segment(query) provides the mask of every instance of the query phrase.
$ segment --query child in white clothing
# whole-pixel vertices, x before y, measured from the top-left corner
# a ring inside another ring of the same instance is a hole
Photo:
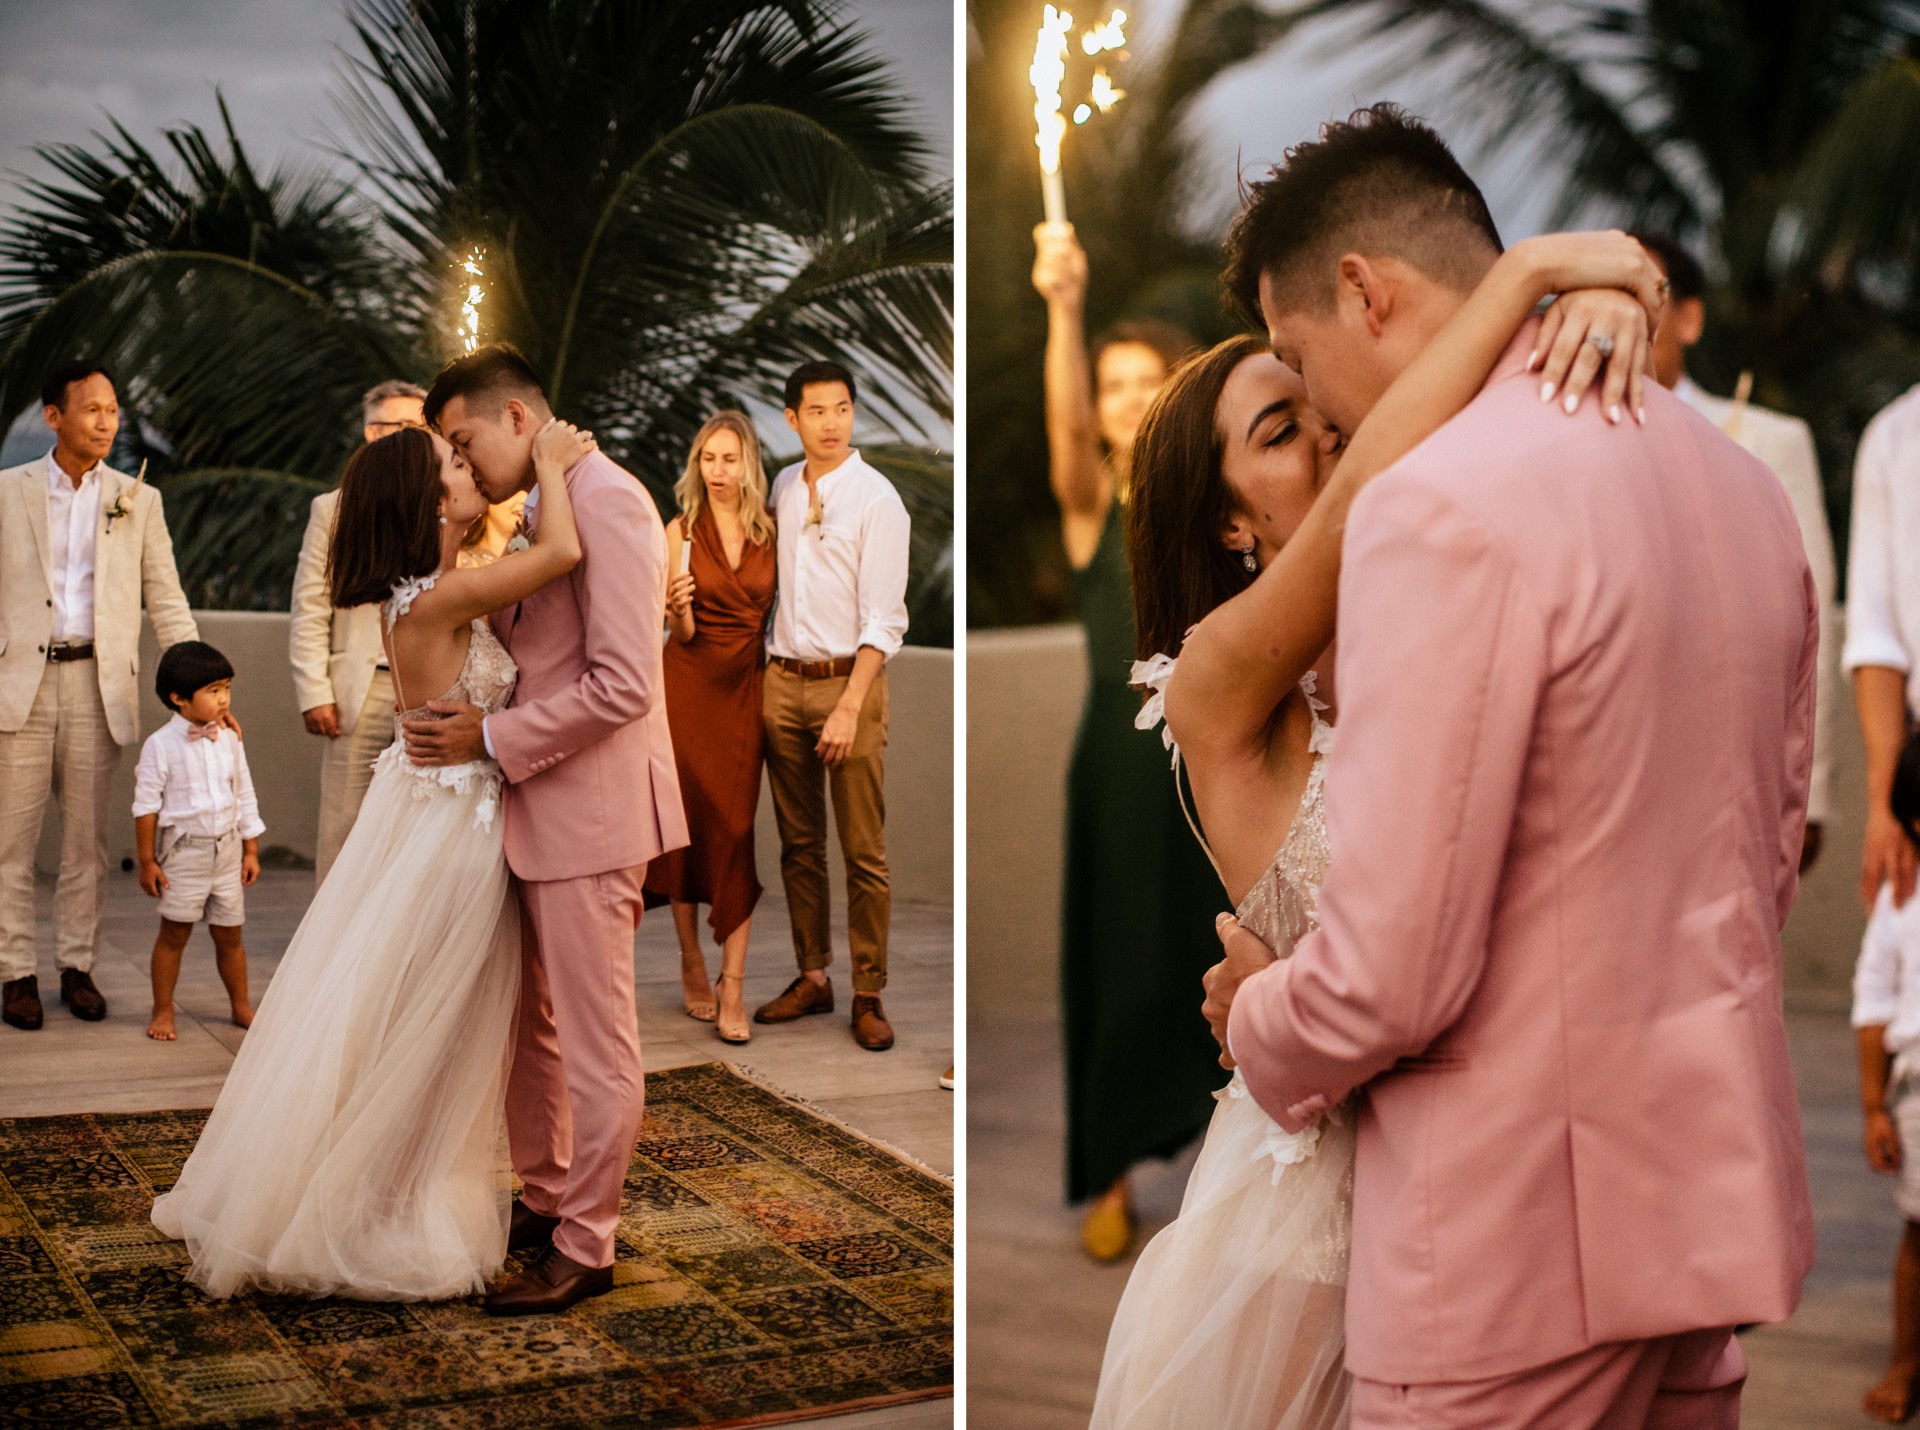
[[[253,1019],[247,984],[242,887],[252,885],[259,876],[258,837],[264,831],[245,753],[238,736],[222,723],[230,708],[233,669],[224,655],[204,642],[188,641],[171,646],[157,663],[156,686],[160,698],[177,714],[145,741],[136,771],[133,809],[141,888],[159,901],[161,923],[152,954],[153,1012],[147,1036],[164,1042],[176,1039],[173,998],[183,953],[196,922],[205,917],[214,941],[218,972],[229,998],[232,1021],[244,1029]]]

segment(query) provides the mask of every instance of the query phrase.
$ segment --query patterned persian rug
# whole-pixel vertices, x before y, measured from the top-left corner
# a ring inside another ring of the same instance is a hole
[[[911,1401],[952,1392],[952,1191],[945,1182],[718,1063],[649,1074],[646,1124],[627,1179],[614,1291],[555,1317],[489,1318],[473,1300],[409,1305],[250,1296],[217,1303],[183,1280],[184,1247],[161,1239],[147,1218],[153,1194],[172,1184],[207,1114],[198,1111],[0,1119],[0,1427],[351,1425],[356,1430],[479,1430],[762,1425]]]

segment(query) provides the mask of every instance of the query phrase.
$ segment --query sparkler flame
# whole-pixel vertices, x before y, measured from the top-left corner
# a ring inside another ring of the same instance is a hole
[[[1066,126],[1062,114],[1061,84],[1065,77],[1068,37],[1073,24],[1073,16],[1048,3],[1036,39],[1034,55],[1029,74],[1035,96],[1036,140],[1043,174],[1058,174],[1060,145]]]
[[[1104,23],[1092,27],[1082,35],[1082,49],[1087,56],[1092,57],[1106,51],[1118,51],[1124,48],[1126,41],[1124,30],[1128,17],[1124,10],[1116,9]]]
[[[461,317],[456,331],[462,336],[463,350],[468,353],[474,352],[478,344],[479,308],[485,297],[485,288],[479,281],[470,281],[467,286],[467,293],[461,308]],[[484,257],[484,249],[474,248],[458,267],[473,280],[484,279],[484,273],[479,261]]]
[[[1104,69],[1096,70],[1091,83],[1090,94],[1093,103],[1101,113],[1106,113],[1121,99],[1125,97],[1126,91],[1115,87],[1110,77]]]

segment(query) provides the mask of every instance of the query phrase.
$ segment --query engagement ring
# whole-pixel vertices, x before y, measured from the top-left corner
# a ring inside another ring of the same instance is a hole
[[[1611,357],[1614,349],[1614,341],[1609,335],[1596,333],[1590,333],[1584,340],[1594,346],[1603,359]]]

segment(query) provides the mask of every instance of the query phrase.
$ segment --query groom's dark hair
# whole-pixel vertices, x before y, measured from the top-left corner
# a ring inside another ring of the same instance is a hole
[[[449,362],[436,377],[424,400],[423,418],[428,425],[437,427],[440,413],[455,396],[465,397],[469,406],[493,415],[508,398],[537,399],[538,407],[546,407],[544,389],[530,361],[511,343],[500,342],[482,346]]]
[[[1263,331],[1259,286],[1265,275],[1301,310],[1323,315],[1332,307],[1335,265],[1346,252],[1396,258],[1449,288],[1470,291],[1503,247],[1484,197],[1435,131],[1394,104],[1384,103],[1357,110],[1345,121],[1324,125],[1317,141],[1291,147],[1266,179],[1251,184],[1227,238],[1223,282],[1229,303]]]

